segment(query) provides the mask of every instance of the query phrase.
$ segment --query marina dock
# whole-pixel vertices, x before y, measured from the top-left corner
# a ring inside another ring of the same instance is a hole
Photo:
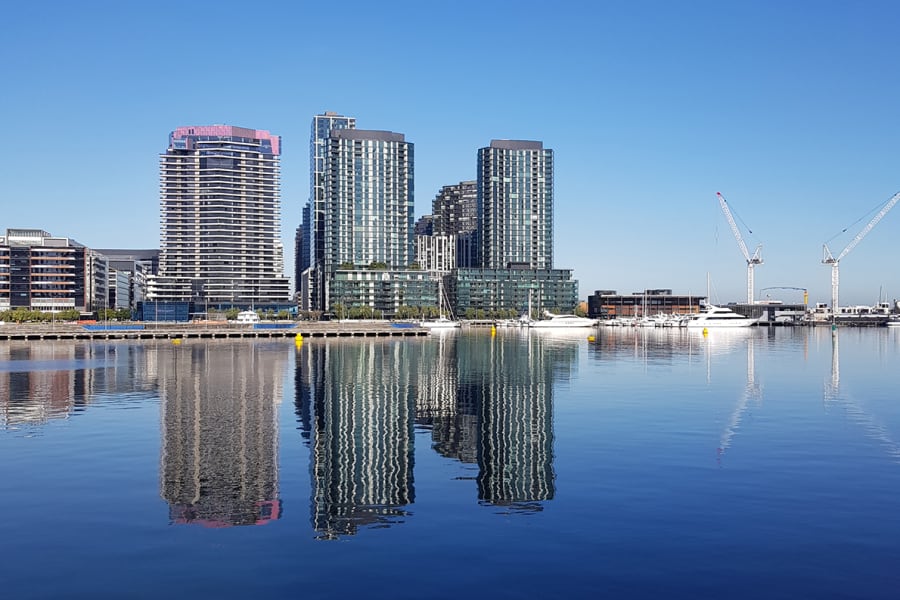
[[[292,326],[271,327],[247,325],[194,323],[148,323],[140,325],[94,325],[89,328],[82,325],[72,324],[0,324],[0,341],[77,340],[92,341],[96,340],[235,339],[296,339],[298,334],[305,338],[380,337],[403,337],[428,335],[428,330],[413,324],[359,321],[355,322],[302,322]]]

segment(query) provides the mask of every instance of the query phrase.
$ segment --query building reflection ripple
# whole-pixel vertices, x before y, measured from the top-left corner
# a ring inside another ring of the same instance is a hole
[[[540,336],[498,336],[446,333],[420,340],[340,340],[307,344],[297,355],[296,412],[302,437],[310,440],[312,482],[312,525],[323,540],[357,533],[361,527],[387,526],[401,522],[408,516],[407,505],[414,503],[414,425],[431,432],[432,448],[442,456],[477,466],[477,500],[484,504],[517,511],[539,511],[554,495],[552,404],[554,381],[568,376],[583,340],[556,340]]]
[[[0,429],[17,429],[27,427],[31,431],[56,419],[66,419],[85,410],[92,402],[105,401],[121,404],[138,392],[150,392],[155,386],[155,376],[142,348],[100,343],[87,345],[69,341],[43,340],[39,343],[13,342],[0,345]]]
[[[355,534],[361,526],[384,526],[403,521],[407,515],[405,507],[414,502],[413,459],[413,424],[414,406],[410,367],[414,360],[414,348],[408,344],[379,340],[312,343],[299,354],[298,374],[298,414],[303,432],[304,415],[312,413],[312,524],[320,539],[333,539],[343,535]]]
[[[162,421],[161,496],[168,502],[171,522],[176,524],[193,523],[211,527],[264,524],[281,517],[281,506],[278,494],[278,448],[277,407],[283,397],[282,380],[290,354],[265,350],[262,342],[241,343],[201,342],[160,347],[158,360]]]
[[[514,510],[542,510],[542,501],[552,500],[556,491],[553,464],[552,402],[554,379],[566,376],[577,355],[579,340],[542,335],[528,334],[524,336],[466,336],[460,338],[455,358],[460,375],[457,405],[475,413],[477,424],[476,432],[478,500],[491,505],[507,506]]]

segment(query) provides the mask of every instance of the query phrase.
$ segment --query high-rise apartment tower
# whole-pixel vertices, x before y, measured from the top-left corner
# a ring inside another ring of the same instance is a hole
[[[437,236],[452,236],[455,244],[455,267],[471,268],[476,266],[477,249],[475,245],[477,239],[476,235],[478,223],[477,216],[477,181],[464,181],[457,184],[444,186],[436,196],[433,202],[433,234]]]
[[[309,201],[303,212],[304,243],[308,246],[308,264],[299,269],[304,282],[298,283],[297,288],[302,291],[301,305],[303,309],[323,310],[325,302],[325,224],[327,211],[325,189],[326,160],[330,136],[332,130],[355,129],[357,119],[332,112],[326,112],[313,117],[310,132],[310,188]]]
[[[283,248],[280,236],[280,137],[264,131],[224,125],[179,127],[170,134],[168,148],[160,157],[161,207],[161,249],[158,276],[150,283],[148,299],[162,301],[200,301],[212,305],[262,306],[284,304],[290,301],[289,281],[284,275]]]
[[[413,258],[414,198],[413,180],[414,146],[397,132],[348,129],[331,129],[326,154],[324,177],[324,194],[326,210],[324,216],[324,236],[325,306],[329,309],[334,299],[329,298],[329,288],[332,277],[337,269],[366,268],[374,263],[390,270],[408,268]]]
[[[523,268],[528,269],[553,269],[553,150],[543,148],[542,141],[492,140],[490,146],[478,150],[477,199],[478,233],[480,237],[478,244],[479,262],[481,267],[489,269]]]

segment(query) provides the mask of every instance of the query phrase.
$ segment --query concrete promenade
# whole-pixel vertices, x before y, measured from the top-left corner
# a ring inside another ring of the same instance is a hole
[[[110,323],[107,330],[102,323],[94,325],[92,330],[81,325],[68,323],[40,324],[29,323],[15,324],[8,323],[0,325],[0,341],[58,340],[129,340],[164,339],[227,339],[294,338],[299,334],[306,338],[427,336],[430,330],[411,323],[396,323],[372,321],[324,322],[307,322],[303,321],[287,328],[256,328],[251,324],[240,325],[232,323],[209,322],[189,323]],[[142,324],[143,329],[129,329]]]

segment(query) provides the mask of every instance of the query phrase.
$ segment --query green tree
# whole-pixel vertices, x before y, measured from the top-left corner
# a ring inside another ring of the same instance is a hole
[[[349,312],[350,318],[355,319],[373,319],[373,309],[368,306],[360,306],[351,308]]]
[[[344,304],[340,303],[334,303],[331,308],[332,313],[337,316],[338,319],[343,319],[347,318],[347,309]]]
[[[56,316],[56,320],[65,321],[76,321],[79,316],[79,311],[75,309],[69,309],[58,312]]]
[[[398,307],[395,317],[399,319],[416,319],[419,315],[419,311],[417,307],[403,305],[403,306]]]

